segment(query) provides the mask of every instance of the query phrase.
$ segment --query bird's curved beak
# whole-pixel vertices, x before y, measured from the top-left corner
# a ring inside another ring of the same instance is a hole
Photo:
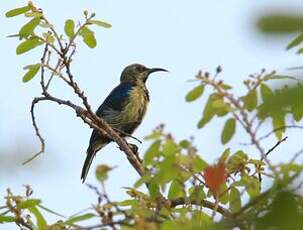
[[[148,70],[148,75],[152,73],[161,71],[165,72],[169,72],[165,69],[161,68],[152,68]]]

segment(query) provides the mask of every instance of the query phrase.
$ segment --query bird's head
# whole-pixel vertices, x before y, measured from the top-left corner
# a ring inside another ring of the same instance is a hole
[[[151,73],[159,71],[163,71],[167,72],[168,71],[162,68],[148,68],[143,65],[139,64],[134,64],[127,66],[123,71],[120,78],[121,83],[122,82],[132,82],[136,83],[140,82],[145,83],[147,79]]]

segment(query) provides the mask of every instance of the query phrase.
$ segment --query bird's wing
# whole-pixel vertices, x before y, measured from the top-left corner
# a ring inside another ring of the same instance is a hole
[[[120,114],[124,107],[127,102],[128,98],[130,92],[134,86],[132,83],[127,82],[119,84],[116,88],[115,87],[112,91],[104,101],[101,105],[96,112],[96,114],[110,124],[114,121],[116,117]]]
[[[102,117],[107,123],[112,124],[113,124],[123,109],[124,105],[127,103],[128,97],[129,94],[133,87],[133,85],[134,84],[125,82],[120,84],[115,88],[114,88],[101,105],[96,112],[97,116]],[[90,144],[88,150],[90,147],[95,148],[94,144],[96,144],[99,142],[108,142],[108,140],[106,139],[102,140],[96,130],[93,130],[90,140]]]

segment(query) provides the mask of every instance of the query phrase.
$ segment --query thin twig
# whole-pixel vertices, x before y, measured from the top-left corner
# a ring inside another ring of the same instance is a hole
[[[78,229],[86,230],[101,229],[105,227],[116,225],[121,226],[125,226],[132,227],[133,225],[128,223],[126,220],[117,220],[119,221],[114,221],[107,223],[103,224],[99,224],[91,226],[85,227],[78,227]]]
[[[303,149],[301,149],[301,150],[294,154],[294,155],[290,162],[293,163],[295,162],[297,158],[303,154]]]
[[[202,206],[208,208],[212,210],[216,207],[216,204],[213,203],[209,201],[205,200],[200,201],[190,200],[190,198],[176,198],[178,199],[171,200],[171,207],[173,208],[180,205],[189,204]],[[227,217],[231,217],[232,215],[230,211],[222,206],[218,205],[217,210],[222,216]]]
[[[45,151],[45,141],[41,135],[35,118],[34,109],[35,106],[43,97],[38,98],[37,96],[36,98],[34,98],[31,104],[31,108],[30,110],[33,127],[34,127],[37,138],[38,137],[41,144],[41,146],[40,151],[35,154],[30,158],[21,164],[23,164],[24,165],[31,161],[37,157]],[[44,93],[46,92],[44,85],[45,84],[44,79],[44,67],[43,65],[45,61],[48,50],[48,44],[46,44],[44,48],[44,51],[42,56],[41,59],[42,66],[41,67],[41,79],[40,83],[43,94]]]
[[[61,52],[65,51],[64,50],[60,37],[52,24],[43,16],[40,18],[45,21],[45,23],[49,24],[50,25],[50,29],[54,35],[57,42],[60,48]],[[60,53],[58,50],[58,54]]]
[[[58,70],[57,70],[61,65],[61,60],[59,59],[56,66],[54,70],[56,71],[52,71],[51,75],[47,83],[46,84],[45,88],[48,89],[51,82],[55,74],[56,73],[60,73],[60,69]],[[64,80],[66,79],[62,76],[60,77]],[[48,66],[49,66],[48,62],[47,65]]]
[[[276,131],[283,130],[287,128],[294,128],[303,129],[303,126],[293,125],[284,125],[286,126],[282,126],[274,129],[270,132],[263,136],[259,138],[258,137],[258,141],[260,141],[267,138],[271,135],[275,133]]]
[[[265,153],[265,156],[267,156],[273,151],[282,143],[287,140],[288,137],[287,136],[277,142],[276,144]],[[251,175],[253,176],[258,173],[259,177],[260,180],[260,175],[261,173],[257,170]],[[260,160],[262,161],[263,160],[262,156]],[[257,168],[260,169],[260,168],[261,167]],[[276,178],[278,178],[277,176]]]
[[[280,140],[271,148],[265,153],[265,156],[267,156],[277,147],[283,142],[287,140],[288,137],[287,136],[285,137]],[[261,160],[263,160],[262,157]]]

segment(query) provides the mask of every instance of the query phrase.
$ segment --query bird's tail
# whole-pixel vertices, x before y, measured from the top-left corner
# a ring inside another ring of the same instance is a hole
[[[87,150],[87,154],[82,170],[81,177],[82,183],[84,183],[87,176],[88,172],[93,160],[96,155],[97,151],[98,151],[103,147],[107,144],[105,144],[103,145],[98,148],[94,148],[91,146],[89,146]]]

